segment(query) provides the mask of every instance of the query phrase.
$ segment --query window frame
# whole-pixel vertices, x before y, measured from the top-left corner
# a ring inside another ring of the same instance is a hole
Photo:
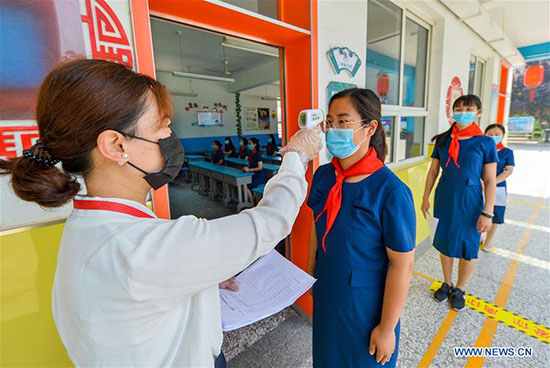
[[[433,32],[433,25],[420,17],[406,5],[402,5],[391,0],[386,0],[399,7],[402,11],[400,48],[399,57],[399,81],[398,104],[394,105],[382,104],[382,116],[394,118],[392,146],[387,148],[392,151],[392,160],[387,163],[388,167],[392,168],[406,165],[421,161],[426,159],[428,150],[427,144],[426,129],[429,123],[429,85],[431,70],[431,52]],[[426,53],[426,68],[424,82],[424,107],[409,107],[403,105],[404,81],[406,20],[409,19],[428,30]],[[424,125],[422,141],[423,145],[421,155],[399,161],[398,159],[399,155],[398,149],[399,141],[397,134],[401,131],[401,117],[424,117]],[[368,46],[366,51],[368,54]]]

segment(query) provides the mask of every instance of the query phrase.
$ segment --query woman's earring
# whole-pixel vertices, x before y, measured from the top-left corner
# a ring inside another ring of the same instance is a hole
[[[123,161],[119,162],[118,161],[118,165],[122,166],[122,164],[123,166],[125,162],[121,162]]]
[[[123,153],[122,156],[122,158],[127,159],[128,158],[128,154],[127,153]]]

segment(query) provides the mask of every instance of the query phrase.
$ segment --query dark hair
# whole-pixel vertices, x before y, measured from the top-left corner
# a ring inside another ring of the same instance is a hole
[[[122,65],[100,60],[77,59],[59,65],[47,75],[40,87],[36,108],[36,117],[41,142],[27,149],[27,155],[7,160],[0,160],[0,175],[11,174],[11,184],[16,195],[24,200],[34,202],[44,207],[59,207],[71,200],[80,191],[80,185],[73,175],[81,174],[85,177],[92,171],[91,150],[96,147],[99,134],[106,130],[115,130],[135,135],[135,124],[147,109],[148,97],[152,94],[155,98],[162,119],[171,117],[173,111],[169,95],[164,86],[148,76],[136,73]],[[61,169],[53,165],[57,160],[61,161]]]
[[[273,143],[277,143],[276,142],[274,134],[269,134],[268,138],[269,137],[272,138],[273,142]]]
[[[488,126],[486,128],[484,133],[486,134],[489,130],[496,128],[500,129],[502,132],[504,136],[506,133],[505,127],[501,124],[494,123],[496,124],[491,124]]]
[[[456,107],[463,106],[476,106],[478,110],[481,110],[482,106],[481,101],[478,96],[471,94],[467,95],[465,95],[458,97],[453,103],[453,107],[452,105],[453,111]]]
[[[254,138],[250,138],[250,142],[254,144],[257,151],[258,149],[259,151],[260,146],[259,148],[259,140],[257,138],[253,137]]]
[[[227,137],[226,136],[225,141],[229,141],[229,143],[226,143],[225,147],[227,152],[229,150],[234,152],[235,148],[230,137]]]
[[[454,101],[452,106],[453,110],[458,107],[463,106],[476,106],[479,111],[482,107],[481,101],[478,96],[471,94],[469,95],[464,95],[459,97]],[[454,124],[452,124],[450,128],[444,132],[436,135],[430,139],[433,143],[435,140],[435,147],[438,148],[444,147],[448,139],[452,135],[452,131]]]
[[[242,142],[243,140],[243,144],[245,147],[248,143],[248,139],[244,137],[241,137]]]
[[[219,148],[223,147],[222,146],[221,142],[219,140],[215,140],[213,141],[214,145],[215,145]]]
[[[384,162],[387,152],[387,148],[385,132],[381,119],[381,103],[379,98],[374,91],[369,89],[357,88],[352,88],[338,92],[330,99],[329,107],[337,99],[346,97],[350,98],[355,109],[364,121],[362,122],[364,126],[368,124],[373,120],[377,120],[378,124],[376,131],[370,140],[370,144],[376,151],[378,159]]]

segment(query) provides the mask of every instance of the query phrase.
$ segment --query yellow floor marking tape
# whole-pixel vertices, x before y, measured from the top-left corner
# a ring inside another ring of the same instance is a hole
[[[512,204],[525,206],[534,207],[538,207],[544,209],[550,209],[550,206],[542,205],[540,205],[536,203],[531,203],[523,201],[507,199],[507,204]]]
[[[516,253],[502,248],[493,247],[490,252],[510,259],[514,259],[523,263],[531,265],[545,269],[550,270],[550,262],[545,261],[535,258]]]
[[[466,306],[482,314],[517,330],[548,344],[550,344],[550,328],[509,311],[494,304],[466,293]],[[441,282],[435,280],[430,287],[430,290],[436,290],[441,286]]]
[[[550,227],[543,226],[539,225],[536,225],[524,222],[508,219],[506,219],[504,223],[514,225],[541,231],[548,232],[550,233]]]

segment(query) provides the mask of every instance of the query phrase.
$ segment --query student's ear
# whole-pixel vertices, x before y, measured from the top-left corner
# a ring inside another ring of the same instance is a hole
[[[482,112],[481,108],[480,110],[477,111],[476,115],[477,117],[481,116]]]

